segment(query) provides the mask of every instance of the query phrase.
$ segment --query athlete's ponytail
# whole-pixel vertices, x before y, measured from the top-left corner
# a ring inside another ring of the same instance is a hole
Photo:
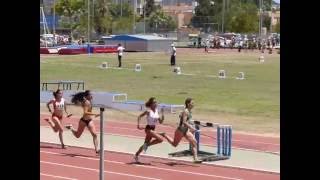
[[[154,103],[156,98],[154,97],[153,97],[149,98],[149,99],[145,104],[146,107],[150,108],[153,103]]]
[[[60,91],[62,90],[58,89],[54,92],[53,93],[54,98],[56,98],[58,93],[62,92]]]
[[[185,108],[188,108],[189,106],[189,105],[193,99],[191,98],[187,98],[185,101]]]
[[[82,104],[85,100],[84,98],[90,94],[90,90],[86,90],[85,92],[79,92],[73,95],[72,96],[71,102],[75,104]]]

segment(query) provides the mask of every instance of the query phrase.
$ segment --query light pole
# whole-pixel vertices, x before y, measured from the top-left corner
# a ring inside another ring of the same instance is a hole
[[[259,0],[259,16],[260,14],[259,19],[259,36],[261,39],[262,33],[262,9],[261,8],[262,4],[262,0]]]
[[[87,30],[88,32],[87,37],[88,35],[87,39],[88,37],[88,45],[90,42],[90,0],[87,0],[88,6],[88,30]]]
[[[272,29],[273,15],[273,11],[272,4],[272,0],[270,2],[270,10],[271,14],[270,27],[270,33],[272,33]]]
[[[53,14],[53,33],[55,37],[55,9],[56,1],[54,0]]]
[[[225,11],[225,0],[223,0],[223,4],[222,15],[223,13],[222,18],[222,33],[224,33],[224,25]]]
[[[94,12],[95,6],[95,0],[92,0],[92,17],[91,18],[94,23],[95,10]]]
[[[122,16],[122,0],[120,0],[121,8],[121,18]]]
[[[210,5],[212,8],[215,4],[215,3],[213,0],[211,2],[210,0]],[[219,30],[219,24],[218,23],[214,23],[214,24],[218,24],[218,32]],[[207,19],[209,19],[208,16]]]
[[[136,28],[135,18],[137,7],[136,9],[137,4],[137,0],[134,0],[134,4],[133,17],[133,34],[137,33],[136,32],[135,30]]]
[[[227,0],[226,4],[227,10],[228,13],[229,11],[229,7],[230,5],[229,0]]]
[[[145,22],[145,18],[146,4],[146,0],[144,0],[144,6],[143,10],[144,22],[144,35],[146,32],[145,33],[146,30]]]

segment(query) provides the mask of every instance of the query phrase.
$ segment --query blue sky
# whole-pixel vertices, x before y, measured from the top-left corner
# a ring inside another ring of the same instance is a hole
[[[275,2],[280,3],[280,0],[274,0]]]

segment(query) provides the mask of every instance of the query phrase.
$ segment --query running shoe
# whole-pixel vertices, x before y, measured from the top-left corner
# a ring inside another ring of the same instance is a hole
[[[65,125],[65,128],[70,130],[72,128],[72,124],[67,124],[69,125]]]
[[[193,163],[202,163],[202,160],[198,159],[194,160],[193,159]]]
[[[137,164],[139,161],[139,160],[138,156],[134,155],[134,160]]]

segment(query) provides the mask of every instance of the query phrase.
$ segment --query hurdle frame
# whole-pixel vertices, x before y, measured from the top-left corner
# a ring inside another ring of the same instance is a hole
[[[230,125],[221,125],[217,123],[203,122],[194,120],[192,125],[194,125],[194,126],[196,130],[194,134],[195,138],[197,142],[197,150],[199,159],[203,161],[210,161],[225,160],[230,158],[231,157],[232,143],[232,126]],[[216,153],[214,153],[203,151],[200,150],[200,125],[204,126],[205,127],[216,127],[217,129],[217,149]],[[192,148],[191,144],[189,144],[189,149],[181,151],[170,153],[168,155],[173,157],[177,157],[188,156],[193,155],[192,151],[191,147]]]

